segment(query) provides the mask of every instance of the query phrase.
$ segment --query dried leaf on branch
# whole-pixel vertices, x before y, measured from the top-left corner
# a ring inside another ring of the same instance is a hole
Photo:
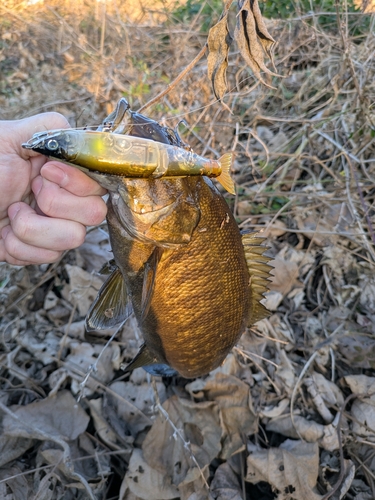
[[[239,0],[238,5],[239,9],[234,36],[241,54],[246,62],[252,70],[256,78],[269,87],[271,86],[265,82],[261,76],[260,72],[263,71],[269,75],[278,76],[277,74],[270,71],[264,63],[264,51],[272,58],[272,51],[275,41],[266,28],[262,18],[257,0],[252,1],[248,0]]]
[[[226,12],[218,23],[210,29],[207,43],[209,51],[208,60],[208,76],[211,82],[216,99],[222,100],[227,87],[226,72],[228,64],[228,53],[232,38],[229,31],[227,21],[228,12]]]
[[[264,62],[264,54],[266,53],[273,63],[272,52],[275,41],[269,33],[262,17],[258,2],[258,0],[238,0],[238,10],[237,21],[234,36],[241,54],[253,72],[256,78],[269,87],[270,85],[265,82],[261,76],[260,72],[263,71],[270,75],[279,76],[267,68]],[[221,100],[223,97],[227,88],[226,73],[228,65],[228,56],[229,48],[233,40],[228,27],[228,13],[231,2],[226,4],[225,9],[218,23],[210,29],[207,43],[209,51],[208,60],[208,76],[212,84],[213,90],[216,98]]]

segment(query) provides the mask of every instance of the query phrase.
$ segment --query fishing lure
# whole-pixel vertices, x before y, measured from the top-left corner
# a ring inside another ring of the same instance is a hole
[[[235,194],[234,183],[230,175],[230,171],[233,157],[232,153],[225,154],[218,160],[207,159],[192,152],[172,144],[167,144],[144,138],[102,131],[65,129],[35,134],[23,147],[27,149],[32,149],[46,155],[92,171],[132,178],[151,178],[197,176],[215,177],[220,184],[231,194]]]

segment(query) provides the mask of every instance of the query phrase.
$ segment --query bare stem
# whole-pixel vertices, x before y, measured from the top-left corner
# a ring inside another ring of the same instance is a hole
[[[207,41],[205,44],[197,55],[181,73],[176,77],[174,81],[167,86],[164,90],[149,101],[140,108],[138,109],[138,113],[142,112],[149,107],[158,102],[168,93],[176,87],[177,85],[186,75],[197,63],[201,59],[205,53],[208,46]]]

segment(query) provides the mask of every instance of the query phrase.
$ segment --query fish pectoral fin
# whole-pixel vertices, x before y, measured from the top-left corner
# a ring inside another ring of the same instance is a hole
[[[117,266],[116,268],[105,282],[99,291],[97,296],[86,315],[85,324],[87,331],[102,330],[111,328],[125,321],[132,314],[133,309],[128,297],[126,286],[120,270]]]
[[[267,317],[271,314],[261,302],[265,293],[269,290],[268,283],[271,277],[270,272],[273,268],[268,262],[273,259],[264,255],[267,248],[261,244],[264,238],[257,232],[242,234],[242,239],[248,270],[250,277],[249,285],[250,313],[248,318],[247,325],[250,326],[256,322]]]
[[[142,292],[141,303],[141,311],[140,324],[144,321],[149,311],[153,293],[157,267],[163,253],[163,249],[156,246],[149,258],[146,262],[144,266],[144,271]]]
[[[235,185],[230,173],[233,161],[233,153],[225,153],[219,160],[221,167],[222,171],[220,175],[215,179],[230,193],[235,195]]]

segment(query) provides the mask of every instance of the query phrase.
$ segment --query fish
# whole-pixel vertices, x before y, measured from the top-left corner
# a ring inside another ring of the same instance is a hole
[[[123,179],[122,185],[115,187],[108,178],[100,183],[111,192],[107,218],[111,244],[118,267],[104,285],[86,318],[86,329],[90,331],[112,327],[129,317],[128,303],[134,312],[145,342],[138,354],[127,367],[127,371],[143,366],[153,375],[161,375],[160,370],[172,369],[185,378],[194,378],[205,374],[220,366],[247,327],[270,314],[260,301],[268,288],[270,266],[261,235],[254,233],[241,234],[225,200],[209,179],[192,177],[176,180]],[[170,203],[176,194],[184,193],[174,203]],[[153,206],[153,196],[160,202],[159,207]],[[142,213],[138,206],[148,206],[148,211]]]
[[[233,158],[233,153],[226,153],[218,160],[208,159],[173,144],[168,144],[142,137],[113,133],[109,133],[104,130],[91,130],[64,129],[35,134],[27,143],[23,144],[24,148],[42,152],[53,158],[94,171],[115,175],[137,178],[153,178],[191,176],[200,176],[215,177],[220,184],[231,194],[235,194],[234,183],[230,174]]]
[[[172,376],[177,374],[189,379],[204,375],[221,365],[246,328],[270,314],[261,301],[268,288],[271,268],[261,234],[254,232],[241,232],[224,198],[207,176],[193,175],[157,178],[138,178],[99,172],[94,167],[86,173],[109,191],[107,222],[114,260],[107,268],[111,273],[101,288],[86,317],[86,330],[104,330],[123,323],[133,312],[143,337],[143,343],[137,354],[124,369],[128,372],[140,366],[153,375]],[[43,143],[34,142],[35,150],[50,156],[46,145],[51,135],[41,132],[39,136],[47,138]],[[109,135],[114,134],[109,131],[99,130]]]

